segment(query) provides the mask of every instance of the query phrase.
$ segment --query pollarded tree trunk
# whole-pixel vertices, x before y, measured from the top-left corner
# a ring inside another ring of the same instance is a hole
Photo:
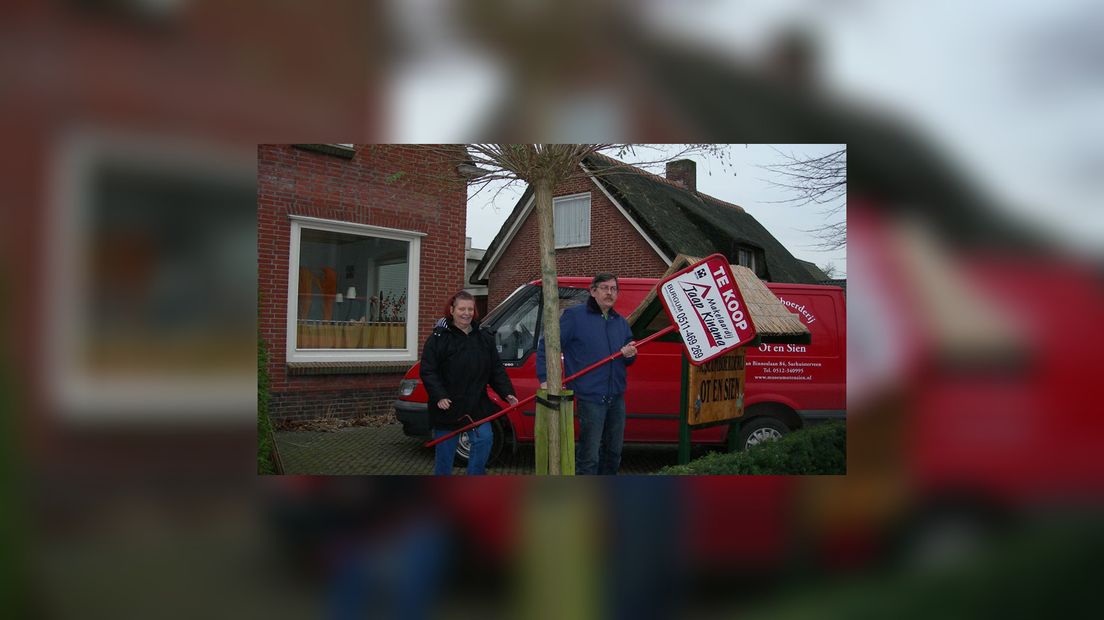
[[[535,195],[535,206],[538,216],[540,262],[541,266],[543,299],[543,323],[548,395],[557,396],[562,392],[562,374],[559,323],[559,307],[554,235],[552,184],[548,178],[543,176],[533,180]],[[550,412],[547,421],[548,437],[549,475],[559,475],[561,470],[559,411]],[[544,411],[544,407],[537,410]]]

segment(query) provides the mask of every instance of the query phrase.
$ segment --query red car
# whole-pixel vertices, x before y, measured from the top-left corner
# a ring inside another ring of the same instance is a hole
[[[740,449],[774,438],[811,423],[846,417],[846,311],[843,290],[839,287],[766,283],[782,302],[798,315],[811,332],[811,344],[765,344],[749,349],[747,359],[744,421],[739,427],[715,426],[692,431],[691,440],[695,444],[725,445],[731,438]],[[626,443],[678,443],[681,343],[655,341],[640,349],[638,361],[628,368],[627,415],[625,438]],[[536,390],[535,354],[543,300],[539,280],[521,286],[483,320],[483,327],[494,331],[500,355],[519,397],[524,398]],[[416,363],[404,376],[395,409],[406,435],[429,439],[430,430],[426,407],[427,395],[419,380],[419,367]],[[530,405],[493,421],[495,442],[491,455],[492,462],[506,446],[534,441],[535,406]],[[620,295],[614,309],[627,317],[656,285],[658,279],[620,278]],[[560,277],[560,309],[587,301],[590,278]],[[471,447],[464,433],[457,449],[458,460],[464,462]],[[642,325],[633,325],[639,339],[647,335]],[[492,399],[502,407],[506,406],[491,392]]]

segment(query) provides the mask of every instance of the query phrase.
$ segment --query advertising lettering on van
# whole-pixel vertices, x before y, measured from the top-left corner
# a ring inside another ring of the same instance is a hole
[[[817,317],[808,309],[804,303],[800,304],[797,302],[779,296],[778,299],[785,307],[798,314],[805,325],[809,326],[817,321]],[[770,344],[762,343],[757,350],[761,353],[807,353],[808,349],[805,345],[785,344],[787,345]]]
[[[805,304],[799,304],[796,302],[788,300],[780,296],[779,301],[785,306],[801,316],[806,325],[810,325],[816,321],[816,318],[811,311],[807,310]]]
[[[749,379],[753,381],[814,381],[816,372],[823,366],[820,361],[806,358],[794,359],[770,358],[770,354],[779,355],[805,354],[809,352],[807,345],[793,344],[773,344],[763,343],[755,350],[760,355],[748,360],[748,366],[751,371]],[[811,325],[818,319],[804,304],[789,300],[779,296],[780,302],[789,309],[798,314],[805,325]]]
[[[756,331],[727,261],[722,255],[715,254],[663,280],[659,285],[660,298],[667,313],[680,332],[690,363],[699,365],[747,343],[755,337]]]

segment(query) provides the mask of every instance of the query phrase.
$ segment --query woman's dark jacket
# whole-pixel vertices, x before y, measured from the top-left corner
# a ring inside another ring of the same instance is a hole
[[[480,329],[478,322],[473,321],[469,335],[451,324],[437,326],[425,343],[420,366],[420,377],[429,396],[428,409],[432,428],[452,430],[488,416],[498,410],[485,391],[489,384],[501,398],[515,394],[512,384],[501,363],[492,332]],[[447,397],[452,401],[449,410],[439,410],[436,402]]]

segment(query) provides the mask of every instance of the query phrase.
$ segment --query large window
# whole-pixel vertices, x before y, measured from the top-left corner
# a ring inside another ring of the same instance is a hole
[[[363,225],[293,217],[290,265],[288,361],[410,361],[416,358],[417,300],[420,242],[421,234]]]
[[[590,212],[591,200],[590,193],[554,198],[554,236],[556,249],[586,246],[590,245]]]
[[[225,422],[224,412],[249,410],[256,401],[243,387],[255,373],[248,368],[256,347],[256,168],[255,151],[231,149],[201,139],[181,141],[173,137],[78,130],[60,132],[51,147],[48,211],[43,217],[45,241],[20,267],[46,279],[41,283],[42,318],[10,329],[40,329],[44,345],[41,371],[50,404],[60,416],[94,424],[102,421],[194,419],[198,412]]]

